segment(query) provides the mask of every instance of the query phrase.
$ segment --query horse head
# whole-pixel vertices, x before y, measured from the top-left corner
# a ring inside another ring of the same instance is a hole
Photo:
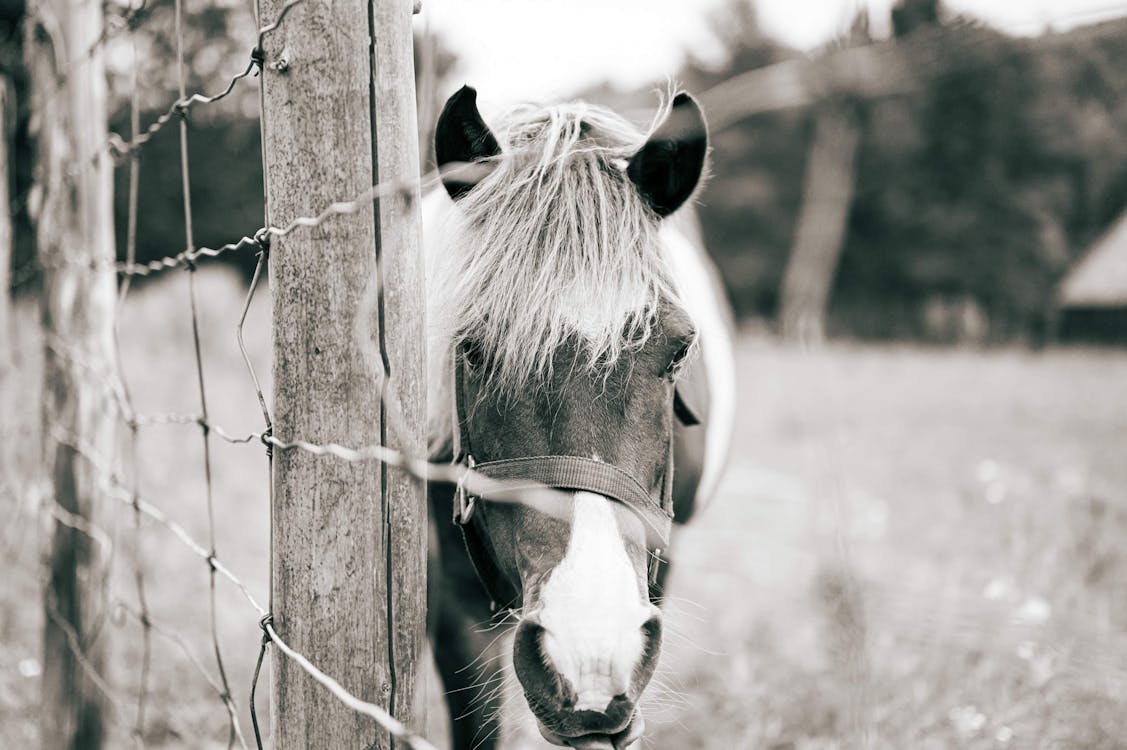
[[[654,671],[661,648],[663,616],[650,597],[651,567],[669,533],[675,381],[694,348],[695,326],[679,302],[658,241],[659,223],[693,195],[708,151],[704,123],[695,100],[678,93],[644,133],[602,108],[579,104],[516,110],[495,134],[478,112],[475,90],[465,87],[448,100],[436,129],[436,154],[455,208],[442,253],[440,320],[446,320],[452,432],[462,459],[517,480],[526,471],[560,492],[523,502],[476,501],[472,527],[488,586],[519,613],[513,656],[516,674],[546,739],[578,748],[623,747],[641,736],[637,705]]]

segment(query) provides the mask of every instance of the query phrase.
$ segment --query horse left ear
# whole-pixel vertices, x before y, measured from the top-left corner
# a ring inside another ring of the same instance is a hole
[[[641,150],[631,158],[627,172],[645,201],[659,217],[668,216],[678,209],[694,192],[703,171],[708,144],[707,127],[699,105],[688,93],[680,92],[675,96],[668,116],[657,128]]]
[[[492,170],[493,166],[488,161],[502,153],[499,143],[484,121],[477,107],[477,91],[469,86],[464,86],[449,98],[437,121],[435,135],[435,153],[438,166],[442,172],[444,186],[451,197],[456,200],[471,189]]]

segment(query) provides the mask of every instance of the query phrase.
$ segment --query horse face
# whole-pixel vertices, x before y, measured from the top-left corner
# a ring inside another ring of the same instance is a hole
[[[600,366],[587,345],[637,308],[615,304],[624,290],[600,286],[597,278],[631,279],[648,271],[628,262],[633,244],[693,195],[708,151],[705,125],[698,104],[684,92],[673,98],[665,119],[633,153],[602,146],[591,122],[574,114],[541,120],[520,146],[577,143],[559,162],[576,164],[573,182],[547,158],[502,160],[504,148],[478,113],[475,90],[466,86],[449,99],[437,123],[435,148],[446,191],[479,224],[466,227],[492,241],[473,246],[486,256],[460,268],[465,275],[512,281],[499,291],[458,279],[457,286],[512,303],[470,316],[497,331],[523,300],[543,319],[566,323],[541,326],[547,340],[560,330],[573,331],[571,339],[549,343],[530,335],[499,353],[473,338],[472,328],[459,332],[464,365],[461,395],[467,418],[463,426],[478,462],[535,456],[581,456],[607,462],[630,474],[657,497],[669,471],[674,376],[695,335],[688,318],[671,304],[656,305],[649,335]],[[662,632],[660,611],[649,602],[647,538],[643,522],[622,504],[593,492],[577,492],[555,506],[482,502],[479,512],[498,566],[522,589],[522,608],[514,645],[514,667],[545,738],[578,748],[624,747],[642,734],[635,707],[657,664]],[[498,360],[508,364],[526,355],[525,341],[552,358],[543,378],[518,392],[490,389]],[[588,331],[585,301],[559,295],[565,289],[601,289],[589,306],[607,310]],[[608,133],[619,129],[596,117]],[[558,220],[582,213],[583,220]],[[543,210],[553,200],[553,216]],[[518,266],[524,274],[505,274]]]
[[[522,614],[515,635],[514,664],[529,703],[548,739],[582,748],[598,741],[623,745],[641,734],[641,722],[635,720],[636,705],[653,672],[660,651],[662,628],[660,611],[649,602],[646,531],[641,520],[622,504],[592,492],[577,492],[558,505],[485,503],[481,511],[500,567],[522,587]],[[468,351],[463,395],[471,406],[467,427],[479,461],[542,455],[577,455],[608,462],[638,478],[654,496],[660,496],[668,467],[674,378],[695,334],[686,317],[677,310],[664,311],[655,332],[641,349],[623,354],[613,366],[595,374],[575,366],[578,345],[562,347],[556,355],[550,382],[517,397],[489,394],[489,353]]]

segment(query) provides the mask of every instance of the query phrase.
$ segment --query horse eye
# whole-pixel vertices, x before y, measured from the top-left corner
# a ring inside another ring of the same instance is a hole
[[[477,370],[483,367],[485,359],[484,353],[480,342],[474,339],[469,339],[462,343],[462,354],[464,361],[468,363],[471,368]]]
[[[687,357],[691,349],[691,343],[683,343],[677,350],[673,356],[666,369],[666,374],[674,374]]]

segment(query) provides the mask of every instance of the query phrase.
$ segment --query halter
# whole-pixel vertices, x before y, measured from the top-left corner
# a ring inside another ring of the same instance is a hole
[[[673,519],[673,435],[671,429],[666,464],[660,497],[654,497],[636,477],[617,466],[586,457],[569,455],[528,456],[477,463],[472,450],[464,390],[465,359],[461,347],[456,347],[454,357],[454,407],[456,416],[453,433],[454,461],[489,478],[516,483],[513,489],[519,489],[522,481],[530,488],[546,486],[554,489],[597,493],[624,505],[641,519],[646,530],[649,567],[650,598],[656,598],[654,587],[661,562],[660,554],[668,545]],[[453,521],[461,527],[467,552],[477,575],[491,599],[493,609],[514,607],[520,595],[519,587],[499,566],[483,514],[475,512],[480,498],[468,492],[460,482],[454,493]],[[670,410],[687,423],[691,423],[692,415],[688,418],[671,402]]]

